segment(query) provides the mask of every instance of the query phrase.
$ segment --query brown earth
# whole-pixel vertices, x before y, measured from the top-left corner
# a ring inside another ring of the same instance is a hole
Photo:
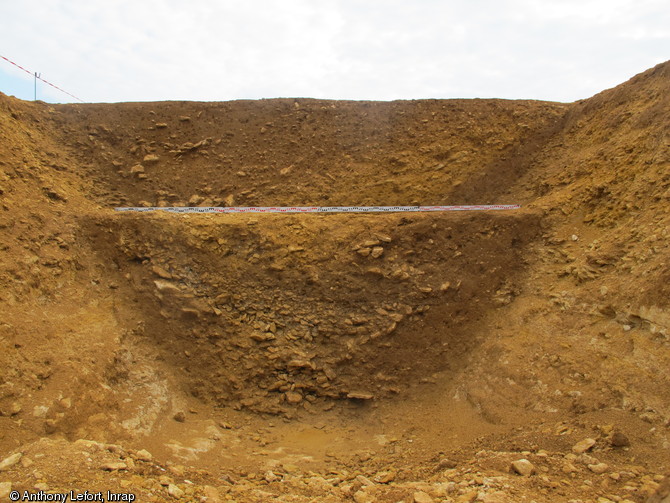
[[[669,501],[663,477],[670,469],[670,67],[666,62],[590,99],[570,104],[493,100],[427,100],[381,103],[287,99],[217,103],[153,103],[58,105],[26,102],[0,95],[0,502],[11,491],[133,492],[140,501],[572,502]],[[291,215],[190,215],[113,212],[115,206],[492,204],[519,203],[523,209],[509,212]]]

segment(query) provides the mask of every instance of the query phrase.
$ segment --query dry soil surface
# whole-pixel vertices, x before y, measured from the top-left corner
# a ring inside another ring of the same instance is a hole
[[[254,502],[583,502],[669,502],[670,453],[670,63],[664,63],[592,98],[571,104],[494,100],[426,100],[376,103],[286,99],[216,103],[187,102],[61,105],[25,102],[0,94],[0,499],[7,502],[11,491],[27,494],[134,495],[137,501]],[[209,215],[114,212],[118,206],[409,205],[520,203],[516,211],[435,213],[260,215]]]

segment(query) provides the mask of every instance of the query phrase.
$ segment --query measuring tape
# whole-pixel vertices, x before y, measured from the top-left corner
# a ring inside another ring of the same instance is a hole
[[[174,213],[354,213],[405,212],[428,212],[490,210],[510,210],[519,209],[521,205],[457,205],[453,206],[328,206],[296,207],[118,207],[114,210],[121,212],[140,212],[163,211]]]

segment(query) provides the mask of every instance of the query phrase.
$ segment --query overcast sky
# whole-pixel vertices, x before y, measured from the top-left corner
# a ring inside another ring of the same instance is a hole
[[[385,100],[423,98],[526,98],[571,102],[610,88],[657,64],[670,59],[670,2],[663,0],[182,0],[0,0],[0,54],[87,102],[182,100],[216,101],[247,98],[300,97]],[[0,92],[33,100],[33,78],[0,58]],[[38,82],[38,99],[51,102],[70,102],[74,99]]]

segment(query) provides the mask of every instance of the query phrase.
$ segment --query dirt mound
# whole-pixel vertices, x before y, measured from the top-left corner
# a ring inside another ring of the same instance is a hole
[[[0,226],[5,237],[0,247],[0,453],[0,499],[10,490],[134,492],[142,500],[337,501],[643,501],[658,488],[670,460],[670,314],[668,282],[670,66],[667,62],[591,99],[571,104],[492,100],[426,100],[384,103],[291,99],[213,103],[149,103],[53,106],[0,97]],[[356,215],[191,215],[114,213],[113,206],[354,205],[468,204],[519,203],[523,209],[510,212]],[[63,476],[65,466],[76,466],[77,478]]]
[[[426,100],[383,103],[310,100],[266,100],[257,102],[241,101],[226,103],[173,103],[69,106],[56,108],[56,127],[64,133],[61,142],[71,146],[90,176],[101,186],[98,194],[104,204],[150,205],[244,205],[248,206],[380,204],[439,204],[449,199],[455,204],[468,202],[464,196],[455,200],[450,194],[474,171],[494,170],[502,159],[513,159],[519,150],[528,150],[527,144],[536,145],[568,107],[561,104],[523,101],[509,102],[498,100]],[[477,193],[477,203],[492,202],[498,194]]]

